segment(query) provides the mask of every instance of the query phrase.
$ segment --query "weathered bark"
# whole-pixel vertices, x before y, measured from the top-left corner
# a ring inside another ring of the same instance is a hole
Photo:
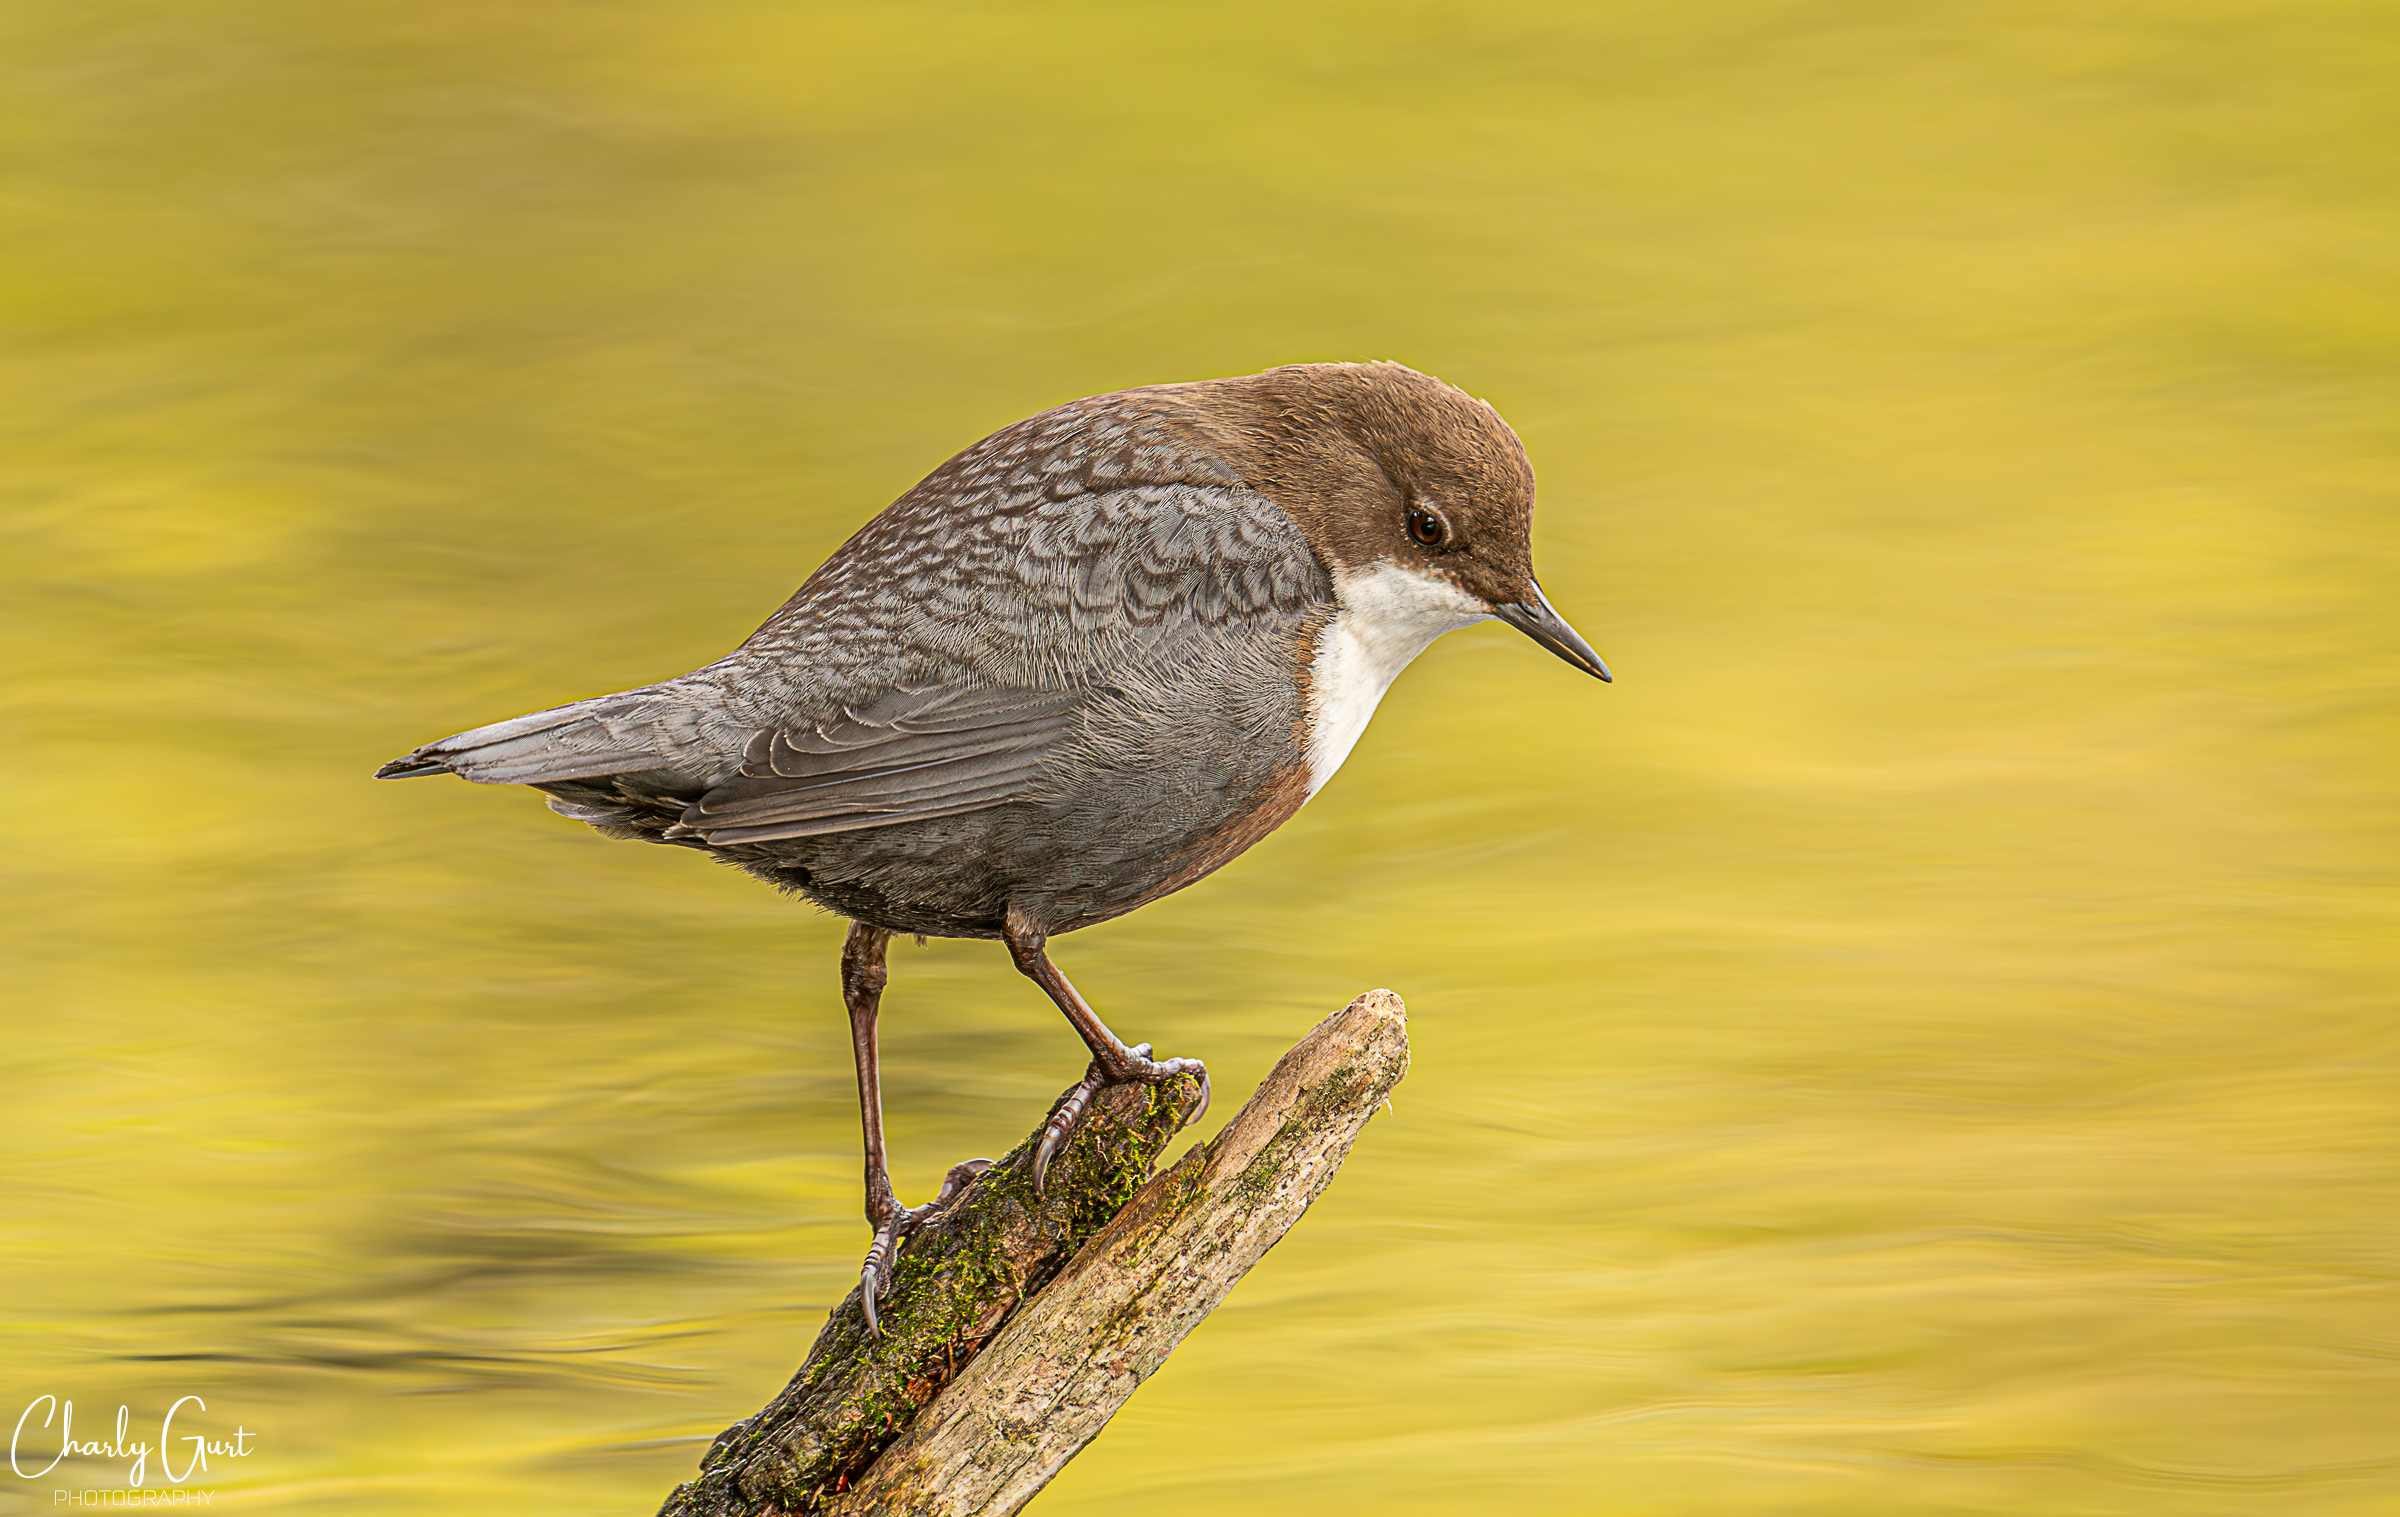
[[[721,1434],[703,1461],[702,1475],[673,1495],[660,1517],[760,1517],[772,1513],[998,1515],[1017,1511],[1072,1458],[1320,1194],[1407,1064],[1405,1013],[1398,996],[1380,989],[1363,995],[1295,1045],[1223,1133],[1144,1186],[1140,1182],[1181,1121],[1191,1082],[1106,1090],[1068,1152],[1051,1166],[1047,1204],[1031,1197],[1029,1140],[977,1181],[940,1225],[923,1229],[901,1253],[881,1340],[866,1339],[855,1293],[839,1307],[793,1383],[767,1409]]]
[[[702,1460],[701,1473],[670,1496],[660,1517],[751,1517],[820,1510],[825,1499],[866,1467],[997,1330],[1022,1299],[1049,1281],[1083,1242],[1104,1226],[1142,1185],[1198,1095],[1198,1080],[1187,1077],[1156,1087],[1120,1086],[1101,1091],[1073,1139],[1049,1166],[1045,1196],[1034,1196],[1030,1164],[1040,1131],[975,1180],[946,1213],[905,1240],[880,1309],[882,1336],[868,1335],[856,1288],[835,1309],[791,1383],[766,1408],[721,1433]]]
[[[1016,1512],[1084,1447],[1131,1394],[1299,1218],[1339,1168],[1355,1138],[1407,1067],[1405,1012],[1398,996],[1378,989],[1322,1023],[1287,1054],[1239,1115],[1208,1145],[1197,1147],[1141,1191],[989,1345],[830,1510],[850,1517],[889,1514],[993,1517]]]

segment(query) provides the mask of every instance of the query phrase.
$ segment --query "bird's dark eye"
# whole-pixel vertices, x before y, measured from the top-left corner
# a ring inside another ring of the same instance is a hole
[[[1420,505],[1410,508],[1405,517],[1405,531],[1413,541],[1426,548],[1440,548],[1450,540],[1450,528],[1445,519],[1430,507]]]

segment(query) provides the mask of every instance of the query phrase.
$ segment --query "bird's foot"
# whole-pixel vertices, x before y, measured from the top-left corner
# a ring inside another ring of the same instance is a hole
[[[1198,1106],[1186,1120],[1196,1122],[1208,1111],[1211,1079],[1203,1062],[1192,1058],[1151,1059],[1151,1045],[1144,1043],[1124,1050],[1122,1060],[1104,1061],[1096,1057],[1081,1080],[1062,1099],[1046,1125],[1034,1158],[1033,1175],[1036,1196],[1043,1195],[1047,1165],[1082,1123],[1093,1097],[1105,1086],[1133,1083],[1159,1084],[1186,1074],[1196,1075],[1200,1082]]]
[[[902,1207],[889,1189],[870,1202],[870,1220],[876,1223],[874,1237],[861,1269],[861,1306],[870,1336],[881,1336],[877,1301],[888,1290],[900,1246],[912,1232],[949,1211],[980,1173],[992,1166],[993,1160],[977,1158],[954,1165],[933,1200],[914,1208]],[[874,1215],[877,1211],[884,1213],[878,1221]]]

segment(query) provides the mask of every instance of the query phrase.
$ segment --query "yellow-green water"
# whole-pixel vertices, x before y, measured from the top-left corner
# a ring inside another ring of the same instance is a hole
[[[1604,690],[1498,626],[1447,638],[1401,681],[1340,779],[1282,832],[1200,888],[1060,945],[1061,962],[1124,1033],[1205,1058],[1237,1095],[1314,1019],[1377,983],[1410,998],[1416,1070],[1319,1208],[1040,1501],[1046,1513],[2400,1513],[2400,469],[2400,14],[2331,0],[2060,5],[893,5],[20,0],[0,14],[0,401],[9,989],[0,1414],[57,1394],[95,1438],[127,1404],[139,1438],[184,1394],[255,1449],[190,1481],[236,1513],[643,1512],[795,1364],[864,1245],[832,922],[684,852],[608,843],[513,791],[367,781],[377,762],[460,727],[681,671],[729,648],[864,517],[961,444],[1073,395],[1309,359],[1397,357],[1493,398],[1535,454],[1545,585],[1620,672]],[[899,949],[887,1017],[889,1101],[903,1191],[1013,1139],[1082,1062],[1069,1031],[988,944]],[[7,1512],[125,1482],[121,1460],[0,1479]]]

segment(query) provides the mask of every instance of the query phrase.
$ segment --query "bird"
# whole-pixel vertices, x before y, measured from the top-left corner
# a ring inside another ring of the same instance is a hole
[[[870,1333],[902,1241],[956,1198],[989,1160],[955,1165],[932,1202],[903,1206],[888,1176],[876,1030],[894,935],[998,940],[1086,1043],[1091,1062],[1045,1125],[1032,1167],[1035,1186],[1103,1086],[1196,1076],[1206,1110],[1206,1064],[1121,1041],[1049,958],[1048,940],[1125,914],[1204,878],[1287,821],[1340,769],[1395,677],[1439,635],[1496,618],[1599,681],[1613,678],[1599,654],[1554,610],[1534,576],[1529,539],[1535,477],[1524,446],[1493,406],[1396,362],[1290,364],[1240,376],[1123,389],[1062,404],[998,430],[941,465],[865,524],[737,649],[695,672],[459,732],[381,766],[378,779],[443,775],[545,791],[551,809],[612,837],[701,850],[849,921],[840,964],[861,1108],[869,1246],[859,1290]]]

